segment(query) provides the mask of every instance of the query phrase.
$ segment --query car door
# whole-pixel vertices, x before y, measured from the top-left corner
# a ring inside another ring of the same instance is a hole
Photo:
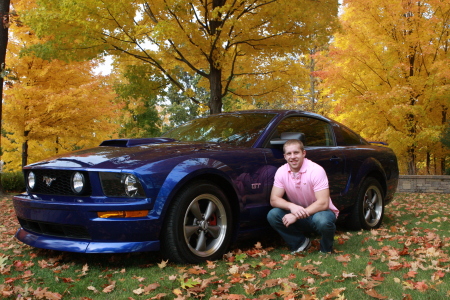
[[[343,148],[336,146],[333,128],[328,122],[307,116],[292,116],[286,118],[279,123],[272,135],[270,139],[279,138],[282,132],[299,132],[304,134],[304,142],[306,153],[306,157],[322,166],[325,170],[328,177],[331,197],[334,202],[339,202],[342,193],[345,189],[348,180],[348,176],[345,165],[346,163]],[[277,168],[286,162],[284,158],[282,146],[271,145],[267,142],[266,156],[268,164]]]

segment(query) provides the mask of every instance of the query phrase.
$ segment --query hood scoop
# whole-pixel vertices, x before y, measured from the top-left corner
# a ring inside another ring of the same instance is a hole
[[[175,140],[176,139],[168,138],[142,138],[140,139],[120,139],[106,140],[101,143],[100,146],[121,147],[130,147],[142,145],[153,144],[159,144],[163,143],[174,142]]]

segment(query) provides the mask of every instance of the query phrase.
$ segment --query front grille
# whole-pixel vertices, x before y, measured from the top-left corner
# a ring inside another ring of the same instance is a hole
[[[36,177],[35,182],[36,180],[35,188],[30,192],[51,195],[58,195],[87,196],[91,195],[91,186],[88,172],[82,172],[85,178],[85,188],[82,194],[75,194],[71,187],[71,177],[77,171],[63,170],[41,169],[43,170],[36,169],[26,171],[25,178],[27,178],[30,171],[34,173]]]
[[[84,227],[80,226],[70,225],[66,225],[51,223],[42,222],[34,221],[18,218],[20,224],[25,230],[36,233],[46,235],[61,237],[82,239],[86,239],[90,240],[91,238],[88,232]]]

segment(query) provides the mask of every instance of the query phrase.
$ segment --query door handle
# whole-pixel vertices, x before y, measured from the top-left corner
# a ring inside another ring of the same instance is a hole
[[[330,158],[330,161],[339,162],[343,161],[343,159],[341,157],[333,156]]]

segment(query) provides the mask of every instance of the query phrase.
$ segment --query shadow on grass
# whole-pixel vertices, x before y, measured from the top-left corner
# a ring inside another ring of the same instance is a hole
[[[90,266],[96,266],[101,269],[106,268],[115,268],[119,269],[124,268],[143,267],[147,267],[161,263],[165,259],[161,252],[157,251],[151,252],[125,253],[77,253],[43,249],[32,248],[30,253],[39,261],[58,261],[59,264],[74,264],[81,266],[87,264]],[[260,243],[264,248],[271,247],[275,248],[286,247],[286,245],[279,235],[274,230],[269,230],[264,234],[241,235],[231,246],[229,250],[234,251],[240,250],[245,251],[254,248],[257,243]]]
[[[81,266],[87,264],[91,266],[93,265],[105,268],[116,268],[135,267],[156,265],[162,261],[163,259],[159,251],[151,252],[127,253],[78,253],[41,249],[35,249],[34,252],[38,260],[42,260],[49,261],[57,259],[60,264],[68,263],[73,263]]]
[[[36,249],[35,253],[43,259],[50,259],[61,256],[60,263],[74,263],[80,265],[88,264],[89,265],[96,265],[102,268],[117,268],[146,267],[159,264],[166,258],[158,251],[150,252],[128,253],[117,253],[95,254],[77,253],[65,252],[41,249]],[[245,251],[255,248],[255,246],[258,242],[263,248],[268,248],[281,249],[290,252],[287,245],[278,233],[269,227],[263,232],[239,235],[228,251],[236,251],[240,250]],[[337,233],[348,231],[345,226],[337,225]],[[313,236],[313,238],[320,239],[320,236]]]

